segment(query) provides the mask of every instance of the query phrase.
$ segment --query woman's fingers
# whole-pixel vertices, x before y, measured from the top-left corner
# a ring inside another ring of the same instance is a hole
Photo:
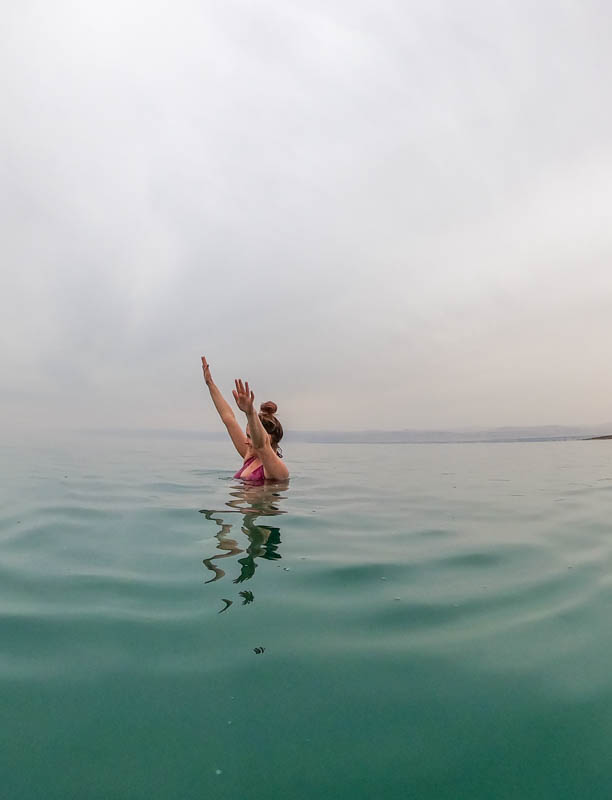
[[[235,383],[236,389],[231,391],[237,403],[240,397],[242,399],[247,399],[253,402],[254,400],[254,392],[250,389],[248,381],[243,382],[242,379],[235,379]]]

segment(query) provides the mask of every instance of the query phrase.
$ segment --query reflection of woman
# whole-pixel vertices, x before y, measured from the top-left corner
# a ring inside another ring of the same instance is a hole
[[[265,480],[286,480],[289,476],[289,471],[281,459],[279,443],[283,435],[283,429],[275,415],[277,408],[276,404],[269,402],[261,404],[259,415],[254,409],[254,393],[250,390],[248,382],[243,383],[241,379],[235,381],[236,389],[232,392],[238,408],[245,413],[247,420],[246,432],[244,434],[231,408],[212,379],[209,365],[202,355],[203,374],[214,404],[236,449],[243,459],[243,466],[234,477],[261,483]]]
[[[277,484],[257,485],[244,483],[234,487],[230,493],[233,497],[225,504],[232,508],[233,513],[243,514],[241,530],[249,540],[245,555],[237,560],[241,567],[240,575],[233,582],[240,583],[251,578],[256,570],[255,558],[260,557],[269,560],[276,560],[282,558],[277,551],[280,543],[280,528],[255,523],[258,517],[279,515],[286,512],[278,508],[278,501],[283,498],[278,491],[284,486]],[[237,541],[230,536],[231,524],[225,523],[221,515],[229,512],[202,509],[201,513],[218,525],[219,529],[216,535],[219,550],[226,551],[202,560],[204,565],[215,574],[207,583],[217,581],[225,575],[225,571],[215,562],[245,552],[239,546]]]

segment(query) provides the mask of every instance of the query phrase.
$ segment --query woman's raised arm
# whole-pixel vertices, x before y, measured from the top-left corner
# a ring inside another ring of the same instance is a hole
[[[222,395],[212,378],[210,370],[210,366],[203,355],[201,358],[204,378],[214,404],[225,426],[236,449],[243,458],[247,451],[247,444],[245,434],[238,422],[231,407]]]

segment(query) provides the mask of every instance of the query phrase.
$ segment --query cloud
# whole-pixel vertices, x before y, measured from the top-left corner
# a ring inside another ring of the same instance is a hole
[[[611,383],[603,367],[611,329],[607,314],[612,120],[605,77],[612,65],[606,35],[611,15],[599,4],[447,2],[319,3],[130,3],[95,5],[26,3],[8,12],[2,41],[6,120],[2,133],[4,271],[1,280],[3,390],[10,420],[51,419],[58,423],[214,428],[214,415],[202,395],[197,357],[205,351],[226,391],[237,373],[251,378],[259,394],[277,400],[293,428],[417,427],[594,422],[605,420]]]

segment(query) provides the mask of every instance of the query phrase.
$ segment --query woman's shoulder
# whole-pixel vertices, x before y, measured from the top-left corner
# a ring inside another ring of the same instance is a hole
[[[289,470],[285,463],[271,447],[267,447],[257,451],[257,456],[264,467],[266,477],[273,480],[286,480],[289,476]]]

